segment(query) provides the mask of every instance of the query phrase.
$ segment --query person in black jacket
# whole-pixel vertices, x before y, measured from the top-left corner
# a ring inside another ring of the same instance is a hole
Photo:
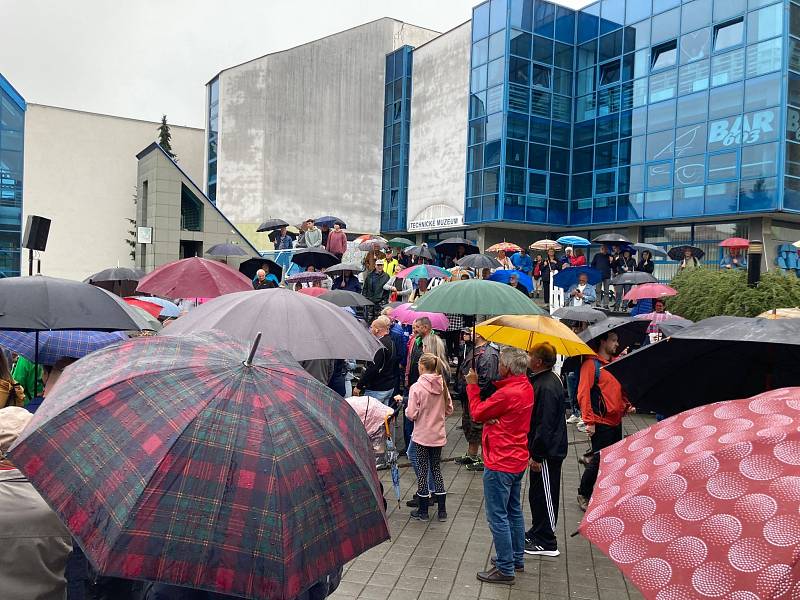
[[[641,257],[636,267],[636,271],[643,271],[652,275],[654,271],[654,263],[650,252],[646,250],[641,252]]]
[[[602,275],[602,279],[596,286],[596,302],[598,307],[602,304],[603,307],[608,308],[610,299],[610,281],[612,277],[612,258],[608,252],[608,247],[605,245],[601,245],[600,250],[592,259],[591,263],[591,267],[599,271]]]
[[[529,500],[532,514],[533,526],[526,532],[525,549],[526,554],[554,557],[560,555],[555,534],[559,507],[560,480],[562,463],[567,453],[567,434],[564,413],[564,390],[560,379],[552,370],[556,360],[556,350],[550,343],[544,342],[535,346],[529,353],[530,378],[534,391],[534,406],[528,438],[530,473]]]
[[[384,316],[380,316],[372,322],[371,332],[382,344],[381,348],[377,351],[373,361],[367,367],[358,386],[353,390],[357,396],[363,391],[365,395],[375,398],[384,404],[389,405],[395,390],[397,369],[394,344],[389,332],[391,324],[390,318]]]

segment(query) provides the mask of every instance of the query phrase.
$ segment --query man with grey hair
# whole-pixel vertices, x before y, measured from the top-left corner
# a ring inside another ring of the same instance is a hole
[[[515,571],[524,571],[525,528],[521,502],[521,486],[529,463],[528,435],[534,401],[533,389],[527,378],[528,358],[524,351],[511,347],[503,347],[499,359],[499,380],[495,382],[496,392],[485,400],[481,399],[477,373],[471,369],[466,376],[470,413],[475,421],[484,423],[482,438],[484,469],[483,477],[486,515],[493,538],[497,557],[492,559],[493,569],[477,573],[478,580],[490,583],[512,584],[515,580]]]
[[[357,396],[363,391],[365,395],[375,398],[388,406],[395,390],[397,364],[393,342],[389,334],[391,322],[387,316],[380,316],[372,322],[370,329],[372,333],[381,343],[381,347],[377,352],[372,362],[367,367],[358,386],[354,391]]]

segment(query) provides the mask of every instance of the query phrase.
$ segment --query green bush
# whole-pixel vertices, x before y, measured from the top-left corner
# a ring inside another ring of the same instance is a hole
[[[699,268],[685,271],[676,275],[671,284],[679,293],[674,297],[668,299],[668,310],[672,313],[694,321],[701,320],[712,316],[723,315],[753,317],[771,309],[800,306],[800,281],[793,273],[788,274],[775,270],[763,274],[757,286],[752,288],[747,286],[747,275],[745,271],[721,271]]]

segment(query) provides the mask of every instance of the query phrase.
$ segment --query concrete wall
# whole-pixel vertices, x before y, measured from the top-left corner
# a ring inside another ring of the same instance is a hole
[[[127,220],[135,217],[134,193],[137,180],[137,153],[157,138],[157,123],[38,105],[29,104],[26,117],[23,224],[27,215],[34,214],[52,219],[47,249],[41,256],[43,274],[73,279],[82,279],[95,272],[116,265],[129,266],[133,264],[129,255],[130,247],[125,243],[130,226]],[[204,131],[199,129],[171,126],[172,144],[183,168],[194,177],[202,178],[204,154]],[[22,252],[22,271],[27,273],[27,252]]]
[[[413,221],[431,220],[430,226],[423,226],[421,230],[438,230],[443,228],[437,218],[456,218],[455,228],[462,226],[464,211],[466,155],[468,113],[471,24],[467,22],[414,51],[413,62],[407,228],[414,230]]]
[[[352,232],[377,232],[379,227],[382,155],[385,55],[406,44],[417,46],[439,35],[435,32],[385,18],[285,51],[275,53],[223,71],[220,76],[217,204],[234,223],[247,233],[266,218],[282,218],[295,225],[306,218],[332,214],[344,219]],[[253,241],[263,246],[261,236]]]

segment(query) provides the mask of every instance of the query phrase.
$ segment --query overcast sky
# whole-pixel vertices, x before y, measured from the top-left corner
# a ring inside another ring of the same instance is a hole
[[[222,69],[265,54],[298,45],[385,16],[443,32],[471,18],[471,9],[479,0],[245,0],[77,0],[70,2],[47,0],[1,0],[3,29],[0,39],[0,71],[29,102],[157,121],[166,112],[171,123],[203,127],[205,83]],[[589,0],[562,0],[558,3],[577,8],[588,4]]]

